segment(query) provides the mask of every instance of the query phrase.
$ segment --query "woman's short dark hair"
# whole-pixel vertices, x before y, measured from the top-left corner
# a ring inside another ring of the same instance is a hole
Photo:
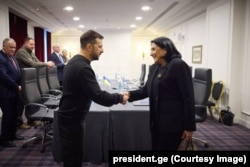
[[[177,49],[176,48],[174,44],[171,39],[170,39],[166,37],[159,37],[151,41],[151,45],[153,43],[155,44],[162,49],[165,49],[167,52],[164,58],[165,58],[168,63],[172,58],[174,56],[181,57],[181,55]]]
[[[80,40],[81,47],[82,49],[85,48],[88,43],[93,44],[97,43],[96,42],[96,40],[97,38],[102,39],[104,38],[102,35],[97,32],[92,30],[88,30],[88,31],[81,35]]]

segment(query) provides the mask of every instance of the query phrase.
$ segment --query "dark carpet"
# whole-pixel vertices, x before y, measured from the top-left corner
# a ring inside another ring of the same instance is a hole
[[[194,143],[198,151],[250,151],[250,129],[244,127],[235,123],[233,126],[227,126],[220,123],[216,120],[209,117],[205,122],[197,124],[197,130],[194,134],[195,137],[201,138],[207,140],[210,146],[207,149],[203,144],[196,142]],[[22,148],[22,141],[15,141],[17,147],[11,148],[5,148],[0,145],[0,166],[9,167],[60,167],[63,165],[54,161],[52,154],[52,145],[49,145],[46,149],[45,153],[40,153],[40,148],[38,143],[29,144],[27,148]],[[41,129],[31,129],[25,130],[19,129],[17,133],[27,138],[37,133]],[[84,162],[82,166],[91,167],[105,167],[109,165],[105,163],[99,164],[93,164],[88,162]]]

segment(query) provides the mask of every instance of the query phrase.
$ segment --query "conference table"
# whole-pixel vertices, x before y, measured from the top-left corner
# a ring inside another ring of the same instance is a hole
[[[114,105],[110,107],[105,107],[98,104],[92,102],[90,110],[85,120],[83,151],[84,151],[83,160],[85,162],[89,162],[98,164],[104,162],[108,162],[108,155],[109,151],[136,151],[151,150],[151,141],[149,127],[149,107],[147,104],[133,103],[128,103],[124,105],[120,104]],[[55,112],[54,125],[53,154],[55,161],[60,162],[61,160],[60,148],[60,144],[58,136],[58,127],[56,123],[57,116]]]
[[[112,133],[110,136],[112,142],[112,146],[111,150],[120,151],[150,150],[151,148],[150,144],[151,144],[150,140],[149,125],[149,107],[147,106],[134,106],[133,103],[128,103],[125,105],[120,104],[110,107],[110,130]]]

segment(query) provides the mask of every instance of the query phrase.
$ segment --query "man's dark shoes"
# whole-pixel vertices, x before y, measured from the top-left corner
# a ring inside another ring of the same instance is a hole
[[[10,141],[2,141],[1,144],[2,146],[7,147],[16,147],[16,144],[14,142]]]

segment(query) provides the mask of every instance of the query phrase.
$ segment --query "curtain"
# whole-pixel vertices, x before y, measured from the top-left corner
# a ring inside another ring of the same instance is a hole
[[[10,38],[13,38],[16,42],[16,50],[17,50],[23,45],[24,41],[24,40],[27,36],[27,20],[24,19],[10,12],[9,13],[9,22],[10,34]]]
[[[35,48],[35,54],[40,61],[44,62],[44,29],[43,29],[39,27],[35,27],[34,30]]]
[[[51,32],[46,31],[48,32],[46,32],[47,38],[47,58],[49,58],[51,54]]]

